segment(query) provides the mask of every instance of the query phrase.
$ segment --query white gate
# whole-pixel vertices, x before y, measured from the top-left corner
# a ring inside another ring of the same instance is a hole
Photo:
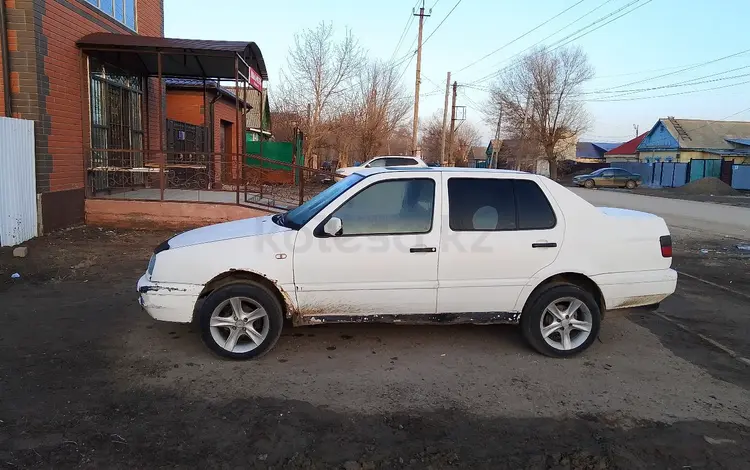
[[[0,246],[14,246],[37,236],[37,216],[36,193],[34,136],[34,121],[0,117]]]

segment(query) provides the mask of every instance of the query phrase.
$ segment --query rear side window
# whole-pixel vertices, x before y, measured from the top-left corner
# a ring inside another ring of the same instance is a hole
[[[516,212],[513,188],[513,180],[500,179],[452,178],[448,180],[449,212],[449,223],[452,231],[489,231],[512,230],[516,229]]]
[[[408,158],[386,158],[386,166],[410,166],[418,164],[414,159]]]
[[[546,196],[535,182],[527,180],[467,178],[450,178],[448,182],[449,212],[449,224],[452,231],[496,231],[519,230],[539,230],[553,228],[556,224],[556,216]]]
[[[528,180],[515,180],[514,183],[518,220],[518,230],[533,230],[548,229],[556,226],[556,217],[552,208],[546,196],[536,182]]]

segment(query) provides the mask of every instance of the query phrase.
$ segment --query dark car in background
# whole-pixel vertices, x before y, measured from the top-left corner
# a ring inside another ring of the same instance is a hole
[[[641,184],[642,179],[641,175],[633,173],[620,168],[603,168],[588,174],[575,176],[572,181],[574,185],[590,188],[599,187],[622,187],[630,189],[634,189]]]

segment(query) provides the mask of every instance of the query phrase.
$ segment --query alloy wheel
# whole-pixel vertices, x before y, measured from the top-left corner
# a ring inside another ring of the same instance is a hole
[[[567,351],[577,348],[587,340],[593,327],[593,318],[591,312],[584,302],[573,297],[564,297],[551,302],[544,311],[540,320],[540,327],[542,336],[548,345],[560,351]]]
[[[246,353],[255,349],[262,344],[267,337],[270,329],[270,323],[267,311],[255,300],[245,297],[231,297],[218,305],[212,313],[210,320],[210,333],[215,342],[226,351],[236,353]]]

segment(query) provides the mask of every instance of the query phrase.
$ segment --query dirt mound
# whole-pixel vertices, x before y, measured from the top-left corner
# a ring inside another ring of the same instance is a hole
[[[741,195],[741,193],[737,190],[728,185],[719,179],[714,177],[707,177],[692,182],[676,189],[676,191],[683,194],[700,195],[709,195],[724,196]]]

